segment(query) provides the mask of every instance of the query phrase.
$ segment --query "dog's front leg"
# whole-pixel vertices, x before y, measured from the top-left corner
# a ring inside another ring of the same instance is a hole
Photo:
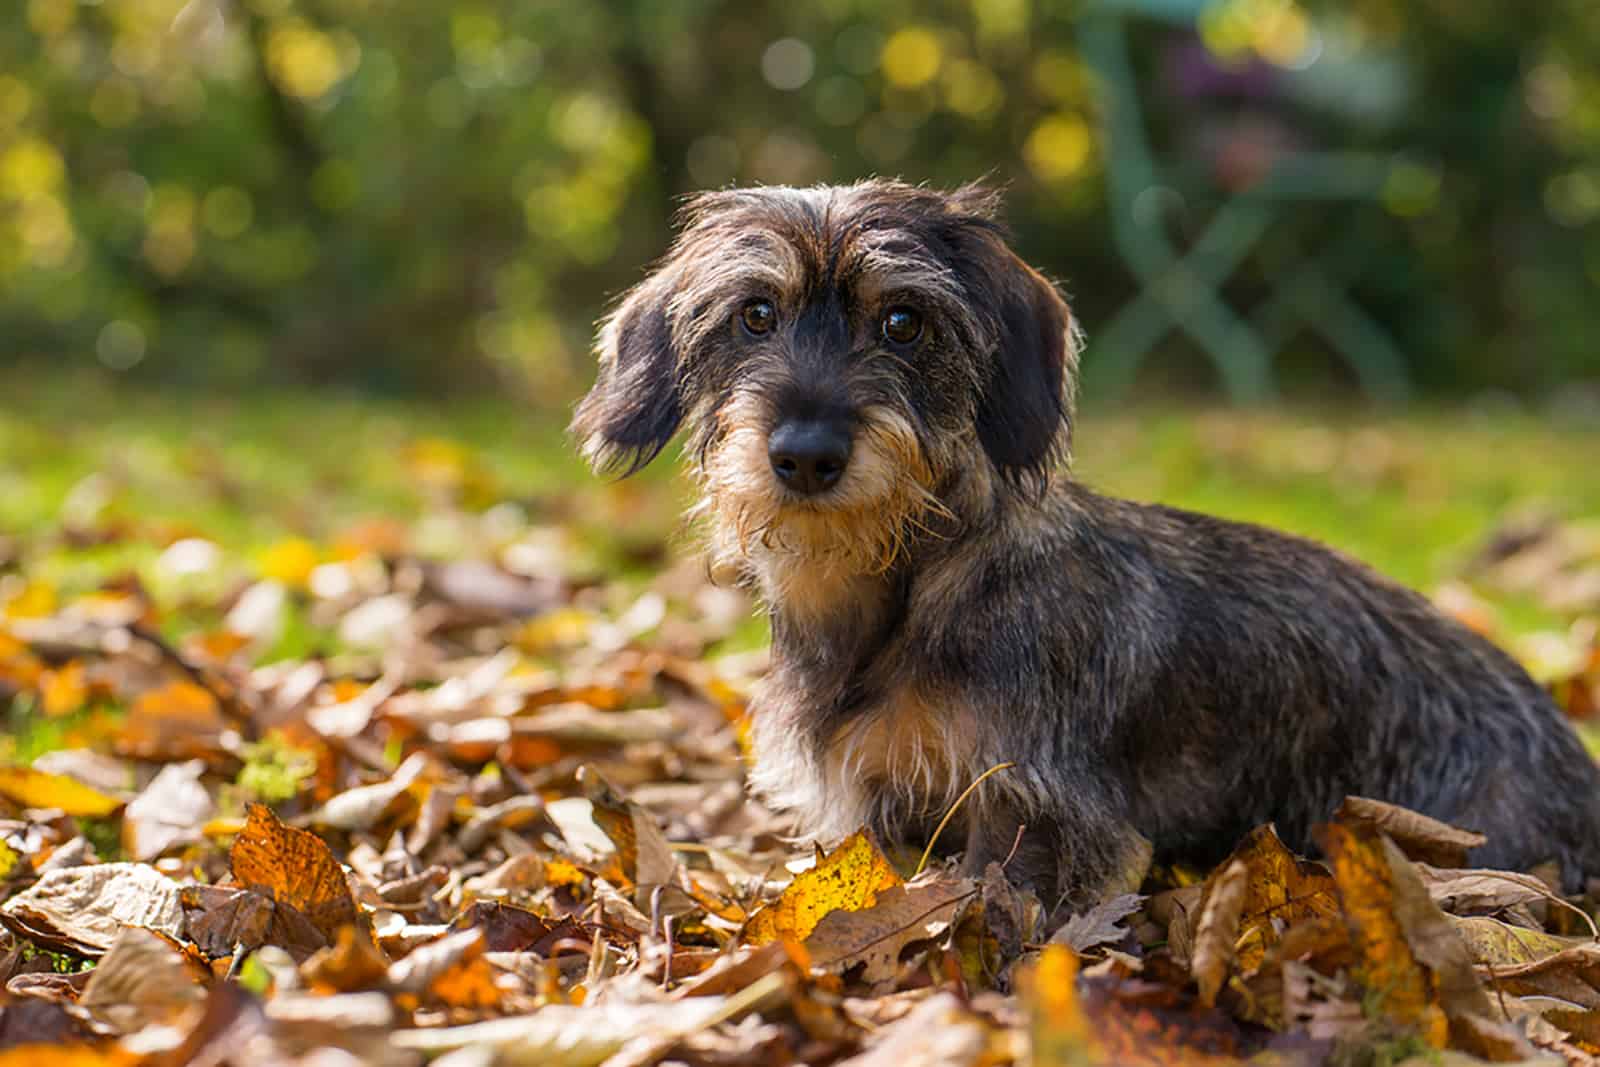
[[[1151,854],[1150,842],[1128,824],[1086,806],[1078,809],[1079,818],[1069,821],[1025,811],[1014,802],[1003,800],[986,804],[969,819],[963,873],[980,878],[990,863],[999,863],[1009,883],[1033,890],[1047,907],[1067,912],[1081,910],[1116,895],[1136,891],[1148,870]]]

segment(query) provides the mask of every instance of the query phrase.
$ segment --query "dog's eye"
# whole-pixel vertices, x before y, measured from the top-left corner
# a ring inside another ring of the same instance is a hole
[[[915,310],[901,305],[889,309],[884,313],[881,324],[882,335],[889,342],[901,345],[909,344],[917,340],[922,331],[922,318]]]
[[[740,312],[740,319],[745,329],[754,335],[762,335],[771,331],[776,324],[777,318],[776,310],[770,301],[755,299],[745,303]]]

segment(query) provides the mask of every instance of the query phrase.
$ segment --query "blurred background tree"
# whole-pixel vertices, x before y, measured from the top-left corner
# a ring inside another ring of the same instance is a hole
[[[1066,281],[1090,333],[1136,291],[1110,243],[1095,88],[1074,45],[1082,5],[1058,0],[819,0],[807,4],[720,0],[16,0],[0,19],[0,364],[92,367],[131,379],[228,386],[279,380],[401,390],[513,388],[552,406],[568,401],[591,374],[587,345],[593,319],[665,247],[673,207],[686,192],[732,183],[844,181],[877,172],[945,186],[984,176],[1010,187],[1008,216],[1023,254]],[[1419,384],[1440,393],[1495,388],[1534,394],[1600,377],[1600,6],[1589,0],[1478,4],[1426,0],[1220,0],[1189,36],[1152,24],[1133,37],[1155,137],[1186,158],[1205,157],[1204,123],[1232,107],[1189,98],[1175,48],[1198,40],[1216,70],[1282,74],[1298,101],[1286,135],[1326,148],[1365,147],[1396,160],[1376,208],[1359,298],[1397,339]],[[1307,343],[1284,362],[1293,389],[1343,380],[1338,365]],[[1154,360],[1149,381],[1206,379],[1204,364],[1176,338]],[[1199,229],[1205,204],[1176,210],[1175,227]]]

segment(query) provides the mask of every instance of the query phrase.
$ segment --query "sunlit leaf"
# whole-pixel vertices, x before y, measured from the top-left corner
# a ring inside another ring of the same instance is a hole
[[[122,801],[104,794],[71,778],[20,767],[0,767],[0,794],[21,805],[34,808],[56,808],[75,816],[102,817],[109,815],[123,806]]]
[[[230,851],[230,864],[235,879],[242,885],[280,904],[288,904],[305,916],[330,944],[335,941],[342,926],[356,923],[357,911],[342,869],[325,842],[312,833],[287,826],[264,804],[251,804],[247,823]]]
[[[760,945],[781,938],[804,941],[827,913],[838,910],[857,911],[871,906],[882,892],[903,882],[887,859],[863,833],[857,832],[818,860],[815,867],[796,876],[778,900],[755,914],[746,927],[745,938],[749,943]]]

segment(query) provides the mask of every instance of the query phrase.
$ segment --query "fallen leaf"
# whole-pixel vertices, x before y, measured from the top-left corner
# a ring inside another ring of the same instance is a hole
[[[429,767],[429,756],[417,751],[408,757],[385,782],[348,789],[334,796],[310,817],[315,824],[345,831],[370,829],[392,811],[397,801],[419,780]]]
[[[142,792],[129,803],[123,817],[122,836],[124,850],[136,860],[147,861],[158,857],[176,845],[188,843],[200,839],[202,828],[215,812],[215,806],[210,795],[200,781],[206,767],[202,760],[166,765]]]
[[[47,947],[93,957],[101,955],[111,947],[121,929],[130,926],[146,927],[175,939],[182,936],[184,925],[179,886],[147,865],[132,863],[110,863],[53,870],[44,874],[36,884],[0,905],[0,920],[17,935]]]
[[[1208,1008],[1213,1006],[1235,956],[1235,947],[1249,882],[1249,869],[1244,861],[1235,859],[1217,871],[1207,881],[1193,938],[1190,970],[1198,986],[1201,1004]]]
[[[25,807],[58,809],[71,816],[106,817],[122,807],[123,801],[104,794],[73,779],[22,767],[0,767],[0,794]]]
[[[845,972],[861,966],[860,981],[870,985],[894,978],[903,951],[913,944],[939,937],[952,924],[961,905],[977,897],[978,885],[968,879],[935,878],[888,886],[869,904],[857,909],[839,908],[822,915],[803,942],[816,967]]]
[[[1078,956],[1063,944],[1051,944],[1041,952],[1034,966],[1023,973],[1020,982],[1022,994],[1029,1007],[1029,1028],[1033,1063],[1053,1067],[1080,1067],[1100,1062],[1094,1029],[1085,1015],[1078,993]]]
[[[805,942],[825,914],[838,910],[853,911],[872,906],[880,892],[904,883],[887,859],[863,832],[857,832],[818,860],[813,868],[796,876],[777,901],[764,907],[753,916],[744,931],[745,941],[756,946],[781,938]]]
[[[1325,866],[1296,856],[1282,843],[1271,824],[1252,831],[1236,848],[1227,863],[1242,862],[1247,872],[1243,901],[1240,906],[1240,934],[1236,947],[1236,961],[1239,973],[1250,974],[1260,966],[1268,951],[1281,940],[1282,932],[1300,921],[1339,915],[1340,908],[1334,880]],[[1198,923],[1201,905],[1197,904],[1189,913],[1191,923]],[[1191,927],[1181,931],[1191,945],[1196,931]]]
[[[215,696],[208,690],[190,681],[174,681],[141,694],[134,702],[117,737],[117,746],[120,753],[143,759],[170,761],[214,757],[223,751],[226,726]]]
[[[1124,894],[1096,904],[1086,911],[1071,916],[1049,939],[1052,943],[1064,944],[1081,954],[1090,949],[1123,941],[1131,931],[1122,922],[1139,910],[1145,898],[1136,894]]]
[[[1336,822],[1324,828],[1322,842],[1330,857],[1357,957],[1356,975],[1386,1017],[1401,1025],[1416,1026],[1424,1039],[1435,1047],[1443,1047],[1452,1034],[1476,1053],[1496,1029],[1489,1023],[1490,1001],[1477,979],[1466,943],[1431,898],[1414,868],[1395,843],[1370,824],[1344,825]],[[1514,1037],[1499,1035],[1515,1044]]]
[[[1563,937],[1508,924],[1485,916],[1448,916],[1449,920],[1464,940],[1474,963],[1496,967],[1533,962],[1575,946],[1593,943],[1591,938]]]
[[[198,971],[172,943],[153,931],[138,927],[125,927],[117,935],[106,955],[91,973],[78,1004],[97,1020],[119,1033],[130,1033],[156,1023],[172,1023],[204,1000],[204,991],[199,982],[208,976]]]
[[[619,872],[626,885],[638,886],[640,892],[636,901],[641,907],[647,906],[643,900],[655,887],[675,884],[678,864],[654,817],[646,810],[623,795],[592,767],[586,765],[578,770],[578,780],[592,806],[592,818],[615,846]]]
[[[288,905],[306,917],[330,945],[336,940],[340,927],[357,922],[357,911],[342,869],[326,844],[313,833],[284,825],[266,805],[254,804],[249,806],[247,823],[230,850],[230,865],[235,879],[243,886],[272,900],[275,904]]]
[[[1458,828],[1397,805],[1362,797],[1347,796],[1336,811],[1334,820],[1347,825],[1364,824],[1372,826],[1388,835],[1409,858],[1439,867],[1454,868],[1466,867],[1468,851],[1487,843],[1487,838],[1479,833]]]

